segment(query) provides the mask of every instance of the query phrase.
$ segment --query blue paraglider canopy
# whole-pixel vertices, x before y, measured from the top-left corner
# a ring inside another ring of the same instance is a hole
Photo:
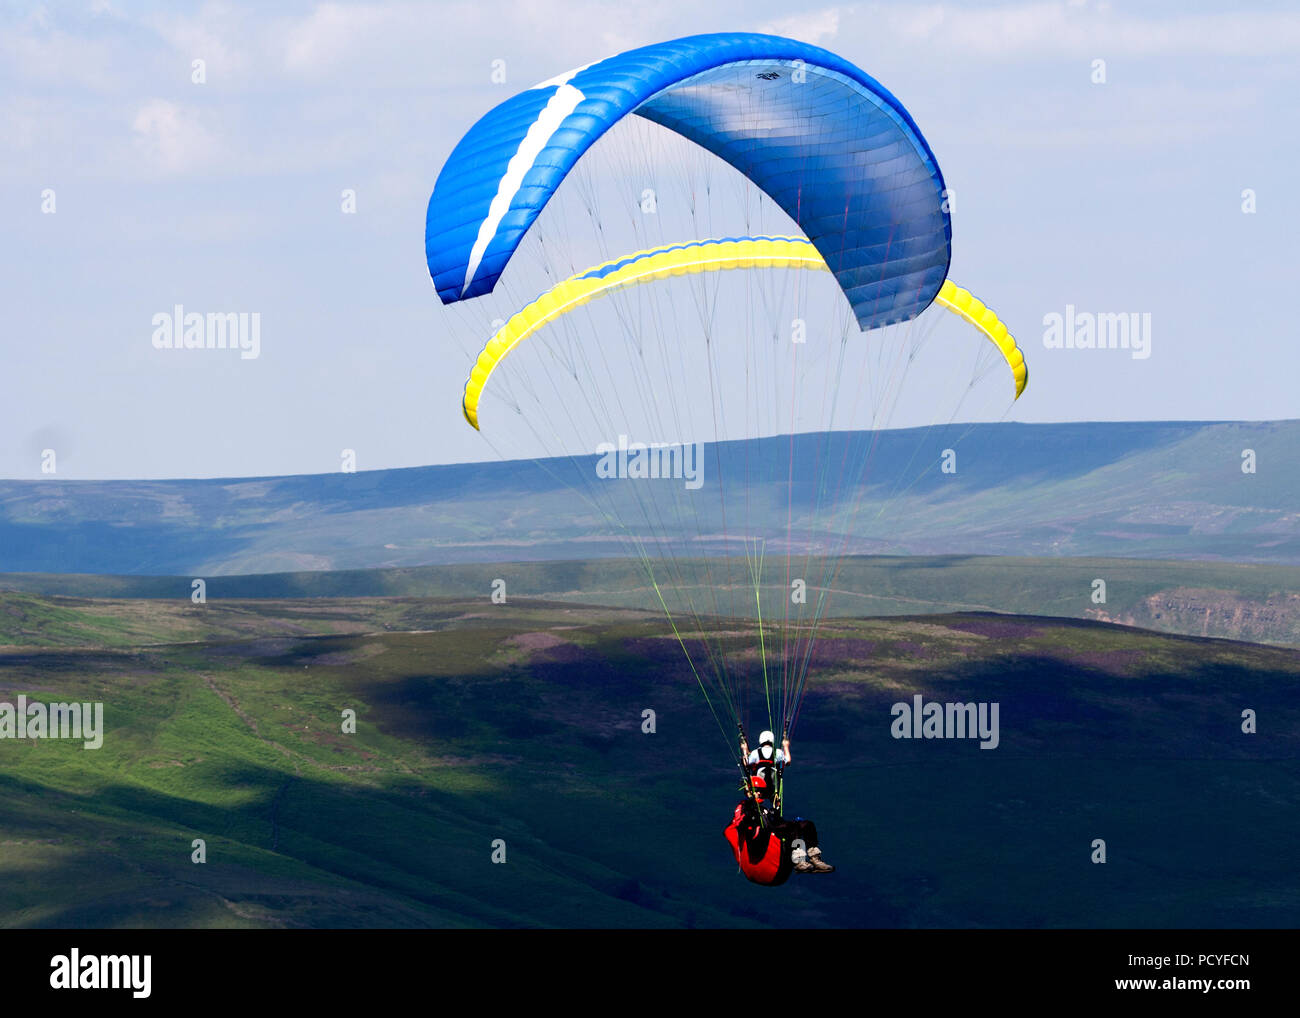
[[[574,70],[517,94],[483,116],[458,143],[439,176],[426,215],[426,251],[429,269],[441,299],[448,304],[491,292],[523,238],[558,187],[592,144],[626,115],[634,114],[673,130],[736,168],[777,203],[810,239],[837,278],[863,330],[912,319],[931,304],[948,274],[951,228],[943,200],[944,182],[935,158],[910,115],[893,95],[858,67],[821,48],[779,37],[744,32],[695,36],[632,50]]]

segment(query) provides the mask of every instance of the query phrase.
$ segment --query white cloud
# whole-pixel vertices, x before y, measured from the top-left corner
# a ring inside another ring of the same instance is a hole
[[[35,12],[20,25],[0,27],[0,71],[5,78],[23,80],[45,86],[55,84],[60,87],[79,86],[97,90],[112,90],[122,78],[121,69],[114,64],[111,52],[94,39],[52,28],[44,11]]]
[[[187,83],[191,61],[198,58],[206,61],[209,83],[223,86],[247,76],[265,62],[261,52],[264,27],[255,11],[241,10],[217,3],[207,3],[195,15],[176,15],[169,11],[144,19],[150,27],[175,52],[177,66],[182,68]]]
[[[1077,56],[1156,56],[1193,57],[1197,55],[1244,56],[1300,53],[1300,16],[1290,11],[1251,12],[1228,10],[1208,14],[1182,13],[1155,19],[1116,11],[1106,4],[1087,6],[1037,2],[976,9],[947,4],[895,5],[874,4],[846,9],[843,25],[847,35],[859,29],[876,41],[923,43],[942,50],[988,57]]]
[[[199,167],[209,162],[216,151],[216,146],[211,135],[200,122],[194,110],[164,99],[151,99],[138,109],[132,121],[132,129],[135,133],[138,149],[154,170],[166,173],[182,172]]]
[[[820,11],[788,16],[769,21],[760,26],[759,31],[764,33],[788,37],[814,45],[824,45],[838,34],[840,26],[840,8],[829,8]]]
[[[487,58],[505,58],[513,65],[537,64],[530,82],[611,53],[682,34],[686,19],[661,6],[641,10],[631,22],[606,4],[588,0],[511,0],[493,5],[471,0],[451,0],[437,4],[401,1],[354,6],[331,2],[319,4],[307,16],[280,19],[271,30],[285,72],[322,79],[346,67],[364,69],[368,81],[383,83],[416,80],[427,86],[444,85],[470,52],[483,58],[482,77],[487,79]]]
[[[404,10],[395,6],[348,7],[333,3],[319,5],[306,19],[288,25],[284,45],[284,66],[293,72],[314,71],[318,73],[328,70],[358,48],[368,48],[395,29],[415,27],[402,25]]]

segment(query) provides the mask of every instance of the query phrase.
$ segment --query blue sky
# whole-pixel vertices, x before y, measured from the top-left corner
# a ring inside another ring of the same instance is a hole
[[[40,477],[42,449],[56,450],[60,478],[241,476],[338,470],[340,449],[355,449],[362,470],[492,457],[459,416],[467,357],[438,340],[446,324],[423,263],[424,210],[440,165],[463,131],[514,90],[629,47],[704,31],[753,30],[795,36],[841,53],[883,82],[913,112],[955,192],[953,277],[988,299],[1019,336],[1033,374],[1010,420],[1274,419],[1300,417],[1300,360],[1289,294],[1295,292],[1300,18],[1291,4],[1071,3],[925,4],[657,3],[637,7],[567,0],[475,3],[7,4],[0,13],[0,292],[7,310],[0,392],[0,477]],[[151,316],[174,306],[261,313],[260,357],[156,351]],[[1136,361],[1123,351],[1044,350],[1043,317],[1069,305],[1085,311],[1150,313],[1152,356]],[[342,190],[355,189],[357,214],[340,213]],[[494,60],[505,60],[506,85],[489,80]],[[205,61],[206,83],[191,82],[193,60]],[[1253,189],[1257,212],[1242,213],[1244,190]],[[1096,60],[1105,60],[1106,83],[1091,82]],[[52,189],[56,212],[41,211]]]

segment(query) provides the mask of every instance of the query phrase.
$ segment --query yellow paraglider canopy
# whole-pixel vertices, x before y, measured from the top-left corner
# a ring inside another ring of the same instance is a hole
[[[638,252],[597,265],[558,283],[511,317],[493,336],[478,357],[464,390],[463,407],[465,419],[478,430],[478,405],[489,377],[502,360],[523,340],[566,313],[610,291],[673,276],[732,269],[795,268],[829,271],[827,264],[810,240],[793,237],[761,237],[751,238],[704,240]],[[1022,351],[997,315],[968,291],[946,279],[934,301],[970,323],[996,345],[1012,371],[1017,399],[1027,384],[1027,370]]]

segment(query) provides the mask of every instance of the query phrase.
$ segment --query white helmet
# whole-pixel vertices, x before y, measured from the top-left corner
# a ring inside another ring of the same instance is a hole
[[[773,732],[769,730],[761,731],[759,738],[759,745],[773,745],[775,737]]]

